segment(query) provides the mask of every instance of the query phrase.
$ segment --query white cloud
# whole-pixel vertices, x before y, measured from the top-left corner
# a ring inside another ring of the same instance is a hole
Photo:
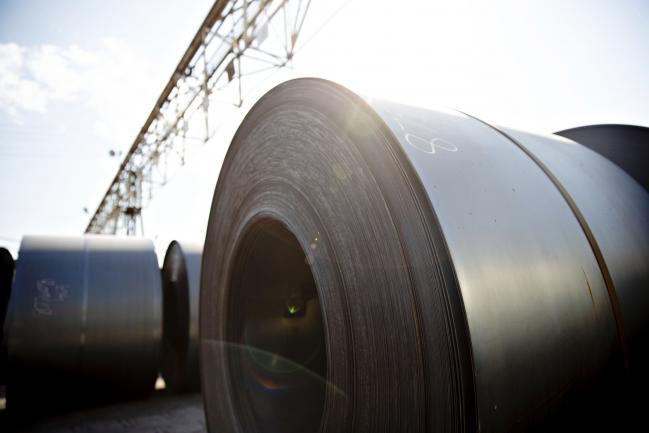
[[[31,111],[42,112],[45,110],[48,98],[47,93],[43,87],[36,82],[25,77],[23,72],[25,69],[25,49],[13,43],[7,44],[0,44],[0,108],[6,110],[15,119],[19,111]]]
[[[0,110],[6,111],[14,122],[21,123],[21,116],[28,112],[45,114],[52,103],[64,103],[75,109],[91,110],[91,117],[95,118],[93,131],[102,138],[115,141],[115,145],[124,146],[144,120],[161,85],[160,72],[152,69],[142,56],[137,55],[130,46],[115,39],[105,39],[97,50],[88,50],[75,45],[61,47],[53,45],[21,46],[14,43],[0,44]]]

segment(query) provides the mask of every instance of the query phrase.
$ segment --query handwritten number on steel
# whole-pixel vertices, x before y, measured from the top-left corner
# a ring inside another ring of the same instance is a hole
[[[33,301],[33,313],[36,315],[44,315],[51,316],[53,313],[53,303],[63,302],[68,296],[69,286],[61,284],[57,284],[53,279],[41,279],[36,282],[36,294]]]
[[[408,123],[403,121],[403,119],[393,115],[393,119],[401,130],[407,143],[419,150],[426,153],[435,154],[437,150],[442,150],[450,152],[454,152],[458,151],[457,146],[441,138],[425,138],[420,135],[408,131],[404,125]],[[425,134],[432,136],[437,134],[429,128],[423,125],[416,125],[418,130],[427,130],[433,133],[429,134]]]

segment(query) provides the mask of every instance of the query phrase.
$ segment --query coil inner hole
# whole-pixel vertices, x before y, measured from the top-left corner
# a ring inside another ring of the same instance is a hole
[[[231,307],[229,311],[229,361],[235,406],[244,431],[299,433],[319,431],[326,390],[326,353],[324,329],[317,289],[307,256],[294,235],[280,222],[270,219],[264,219],[253,224],[244,235],[237,251],[231,276]]]

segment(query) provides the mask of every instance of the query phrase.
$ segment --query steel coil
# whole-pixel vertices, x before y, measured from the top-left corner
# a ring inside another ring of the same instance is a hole
[[[640,126],[630,125],[604,124],[584,126],[565,130],[556,133],[556,134],[575,141],[601,154],[619,166],[649,191],[649,147],[649,128]]]
[[[4,328],[7,306],[10,296],[11,288],[15,266],[14,258],[6,248],[0,248],[0,384],[6,384],[6,347],[4,339]]]
[[[152,392],[158,375],[161,331],[161,290],[160,273],[152,242],[144,239],[92,236],[72,237],[25,236],[21,243],[8,315],[8,407],[30,408],[36,405],[53,406],[136,397]]]
[[[200,274],[203,245],[174,241],[169,246],[166,253],[162,270],[163,306],[163,330],[162,363],[161,371],[167,388],[178,392],[195,391],[200,389],[199,359],[198,352],[199,343],[198,326],[198,301],[200,285]]]
[[[302,79],[281,84],[262,97],[247,115],[235,135],[224,162],[214,195],[205,243],[200,316],[202,383],[208,426],[211,432],[416,432],[561,430],[612,419],[610,395],[625,376],[639,377],[644,369],[649,303],[649,194],[613,163],[586,148],[561,137],[535,135],[496,127],[459,112],[426,110],[378,100],[364,100],[339,85],[324,80]]]

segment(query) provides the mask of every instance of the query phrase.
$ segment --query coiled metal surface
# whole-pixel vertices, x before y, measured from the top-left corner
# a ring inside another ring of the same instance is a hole
[[[169,246],[166,253],[162,270],[163,306],[163,322],[162,375],[168,388],[178,392],[187,391],[194,391],[200,389],[198,317],[201,261],[203,249],[201,245],[184,242],[173,241]]]
[[[217,184],[205,244],[201,296],[201,339],[202,382],[208,425],[212,432],[345,432],[518,431],[571,428],[611,420],[610,393],[626,375],[642,376],[649,304],[649,195],[617,166],[587,148],[557,136],[541,136],[497,128],[460,112],[432,111],[382,101],[366,100],[333,83],[314,78],[287,82],[270,91],[251,109],[233,139]]]
[[[22,240],[8,315],[8,407],[30,408],[37,404],[51,406],[140,396],[152,392],[159,369],[161,323],[161,303],[160,274],[152,242],[144,239],[91,236],[67,237],[26,236]]]
[[[556,134],[575,141],[601,154],[619,166],[649,191],[649,171],[647,167],[649,163],[649,128],[640,126],[630,125],[603,124],[601,125],[592,125],[574,128],[561,131]]]

